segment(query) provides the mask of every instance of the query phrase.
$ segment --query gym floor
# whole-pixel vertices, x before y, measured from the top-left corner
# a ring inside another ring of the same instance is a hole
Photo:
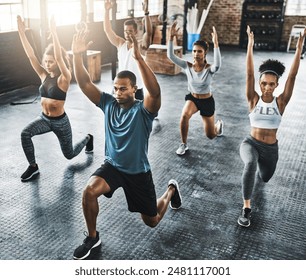
[[[240,180],[243,166],[239,153],[239,145],[250,130],[245,92],[245,50],[221,47],[222,67],[216,75],[212,86],[216,104],[216,119],[221,118],[225,122],[224,136],[211,140],[204,136],[202,122],[198,113],[191,119],[188,140],[189,151],[179,158],[175,152],[180,142],[179,122],[187,87],[186,77],[183,73],[173,76],[157,74],[162,90],[162,106],[151,135],[149,147],[149,157],[158,197],[166,190],[169,179],[174,178],[179,182],[183,199],[182,209],[176,210],[169,209],[160,224],[154,229],[145,226],[138,213],[128,212],[123,190],[119,189],[111,199],[99,197],[100,212],[96,223],[103,243],[91,253],[88,259],[121,260],[300,260],[306,260],[306,172],[306,106],[305,83],[306,63],[302,59],[296,82],[293,96],[286,110],[278,132],[279,146],[279,161],[273,178],[265,185],[258,182],[253,198],[253,210],[252,223],[249,228],[242,228],[236,223],[242,207]],[[0,194],[0,260],[71,260],[74,249],[82,243],[86,229],[81,207],[82,193],[88,179],[104,160],[104,114],[83,95],[74,82],[69,90],[65,109],[71,121],[74,142],[88,133],[94,134],[94,153],[90,155],[82,153],[70,161],[64,158],[55,135],[50,133],[33,138],[40,175],[36,180],[22,183],[19,178],[28,165],[21,146],[20,133],[25,126],[41,112],[39,99],[30,104],[12,106],[11,102],[33,100],[37,95],[37,86],[31,86],[12,92],[0,95],[1,142],[0,159],[1,177]],[[264,59],[273,58],[283,61],[287,69],[280,81],[279,90],[283,88],[293,57],[293,53],[267,52],[255,52],[255,69]],[[102,90],[110,92],[112,85],[110,66],[104,66],[102,70],[101,81],[97,84]],[[208,54],[208,63],[213,60],[212,51]],[[191,59],[191,54],[185,54],[186,59]]]

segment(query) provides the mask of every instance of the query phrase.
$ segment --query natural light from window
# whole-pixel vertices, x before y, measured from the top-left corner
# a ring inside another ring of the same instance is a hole
[[[286,7],[285,15],[288,16],[306,16],[306,0],[287,0]]]
[[[22,5],[20,0],[11,1],[5,0],[0,0],[0,32],[8,31],[17,29],[17,15],[22,15]]]
[[[79,0],[70,0],[61,1],[49,0],[48,5],[48,19],[52,16],[54,16],[57,25],[67,25],[74,24],[78,23],[81,19],[81,4]]]

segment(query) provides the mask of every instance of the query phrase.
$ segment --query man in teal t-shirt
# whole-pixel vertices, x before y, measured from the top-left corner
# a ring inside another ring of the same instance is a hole
[[[102,195],[110,198],[116,189],[122,187],[126,196],[129,212],[139,212],[144,223],[151,227],[155,227],[162,219],[169,205],[174,209],[180,209],[182,202],[178,184],[173,178],[169,181],[165,193],[157,200],[148,157],[148,142],[152,127],[153,120],[157,115],[161,105],[160,87],[152,70],[148,67],[140,53],[135,36],[131,34],[131,39],[134,43],[134,56],[140,71],[144,85],[147,90],[143,101],[134,99],[137,88],[135,74],[129,71],[122,71],[118,73],[114,81],[114,96],[98,89],[92,82],[83,64],[82,53],[87,50],[90,44],[85,42],[86,34],[81,31],[74,35],[72,46],[75,78],[82,91],[89,99],[104,112],[105,120],[105,162],[94,173],[90,178],[83,193],[83,210],[88,231],[88,235],[81,245],[74,252],[74,259],[84,259],[88,257],[92,249],[100,245],[101,241],[99,233],[96,229],[96,221],[99,209],[98,197]]]

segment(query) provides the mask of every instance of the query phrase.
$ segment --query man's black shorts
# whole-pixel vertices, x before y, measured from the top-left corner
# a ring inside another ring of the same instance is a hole
[[[104,194],[106,197],[111,198],[113,194],[119,187],[123,188],[126,198],[128,206],[128,210],[132,212],[137,212],[153,217],[157,215],[157,207],[156,194],[151,171],[145,173],[133,174],[128,174],[120,171],[107,162],[106,162],[91,175],[93,176],[98,176],[102,178],[107,182],[111,189],[110,193]]]

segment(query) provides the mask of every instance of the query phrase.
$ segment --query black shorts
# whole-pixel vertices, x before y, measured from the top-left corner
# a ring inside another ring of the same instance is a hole
[[[145,215],[153,217],[157,215],[157,207],[156,194],[151,171],[145,173],[133,174],[129,174],[122,172],[118,170],[109,163],[106,162],[91,175],[93,176],[98,176],[102,178],[107,182],[111,189],[109,193],[104,194],[107,198],[111,198],[113,194],[119,187],[123,188],[126,198],[128,206],[128,210],[132,212],[138,212]]]
[[[215,109],[215,102],[213,96],[209,97],[210,98],[202,99],[196,98],[190,93],[185,96],[185,100],[187,101],[188,100],[192,101],[196,106],[199,111],[200,111],[200,115],[203,116],[210,117],[214,115]]]

